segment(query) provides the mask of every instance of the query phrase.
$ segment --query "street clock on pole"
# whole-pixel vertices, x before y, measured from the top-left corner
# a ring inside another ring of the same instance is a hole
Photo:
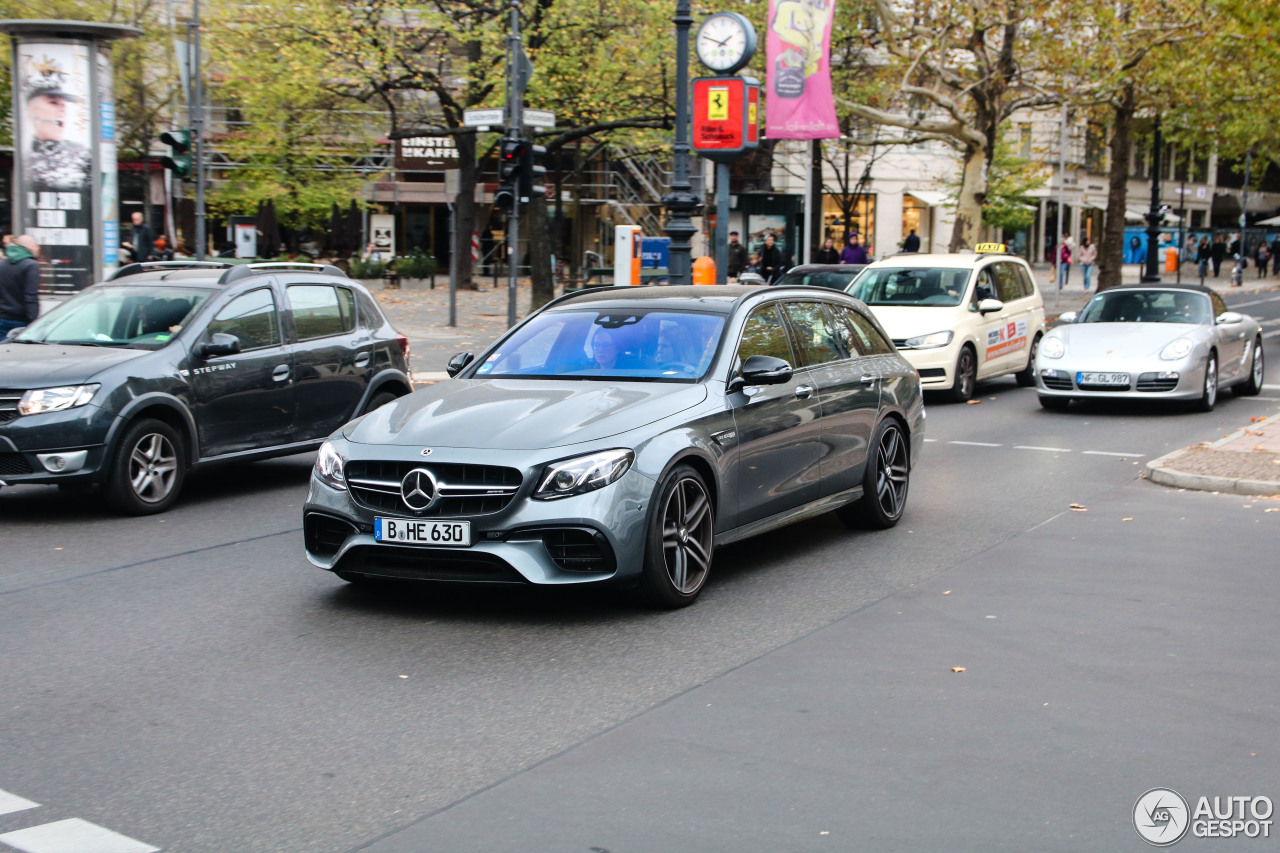
[[[750,61],[756,49],[756,33],[751,22],[740,14],[729,12],[718,12],[707,17],[701,25],[695,39],[695,49],[700,62],[710,70],[719,74],[729,75],[746,66]]]

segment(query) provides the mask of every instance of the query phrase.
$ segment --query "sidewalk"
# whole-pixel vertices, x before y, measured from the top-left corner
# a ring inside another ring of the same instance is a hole
[[[1148,463],[1148,478],[1154,482],[1178,488],[1249,495],[1280,495],[1280,414],[1257,421],[1219,440],[1174,451]]]

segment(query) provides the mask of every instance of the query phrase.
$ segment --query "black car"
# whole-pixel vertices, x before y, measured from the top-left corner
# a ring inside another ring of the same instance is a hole
[[[365,288],[333,266],[179,262],[130,264],[106,281],[55,307],[27,328],[13,331],[0,347],[0,485],[41,484],[104,486],[110,505],[129,514],[148,514],[167,510],[177,498],[188,469],[212,462],[260,459],[314,449],[340,425],[411,391],[408,339],[395,331]]]
[[[843,291],[866,266],[866,264],[806,264],[792,267],[776,282],[774,286],[790,285],[819,286]]]

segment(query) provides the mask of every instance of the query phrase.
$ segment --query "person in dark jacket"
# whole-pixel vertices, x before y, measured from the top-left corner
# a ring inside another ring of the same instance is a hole
[[[760,255],[761,274],[765,278],[767,283],[771,284],[778,280],[786,271],[786,258],[781,248],[777,246],[773,234],[767,234]]]
[[[814,263],[834,265],[840,263],[840,252],[834,248],[834,240],[829,237],[825,239],[823,246],[818,252]]]
[[[132,214],[132,224],[130,234],[130,240],[121,242],[121,246],[131,254],[133,262],[145,262],[154,258],[154,244],[156,237],[151,227],[144,222],[144,214],[135,210]]]
[[[1211,257],[1214,277],[1217,278],[1220,274],[1220,270],[1227,253],[1227,246],[1224,241],[1222,236],[1218,234],[1215,238],[1211,248]]]
[[[0,338],[4,337],[10,330],[27,326],[39,316],[39,268],[37,259],[40,253],[40,247],[34,238],[28,235],[20,235],[6,248],[4,260],[0,262]]]
[[[730,231],[728,236],[729,240],[727,248],[727,268],[726,272],[728,278],[737,278],[744,270],[747,264],[747,254],[746,247],[739,240],[739,233],[735,231]]]
[[[1280,276],[1280,235],[1277,235],[1271,245],[1272,276]]]
[[[914,253],[919,252],[921,244],[920,238],[916,233],[915,229],[911,229],[909,234],[903,241],[902,251],[906,253]]]
[[[849,235],[847,243],[841,254],[841,263],[852,264],[865,264],[869,263],[868,254],[866,248],[860,245],[858,234],[855,232]]]

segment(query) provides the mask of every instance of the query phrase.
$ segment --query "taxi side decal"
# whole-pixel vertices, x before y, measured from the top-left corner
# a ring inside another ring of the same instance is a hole
[[[1010,353],[1023,348],[1027,347],[1027,319],[1018,319],[987,331],[987,342],[985,359],[990,360]]]

